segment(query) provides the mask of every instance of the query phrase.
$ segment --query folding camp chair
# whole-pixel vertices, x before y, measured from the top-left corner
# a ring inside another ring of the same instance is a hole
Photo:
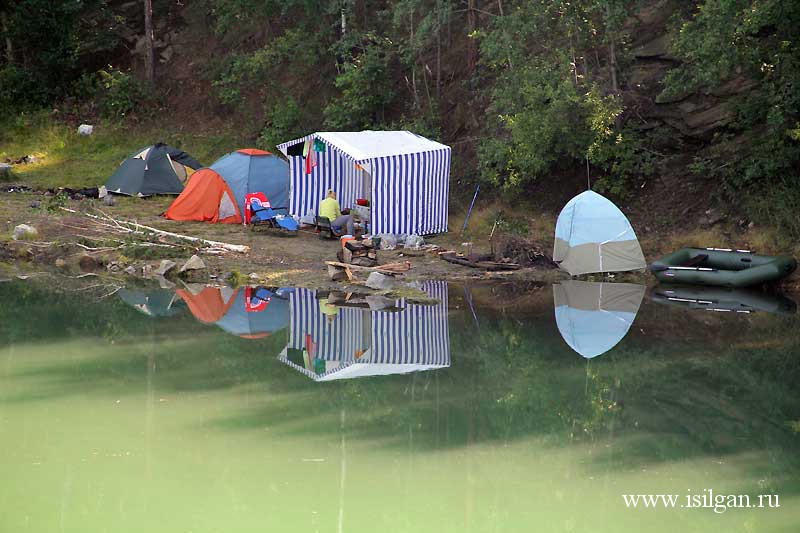
[[[284,231],[291,235],[296,235],[299,228],[298,222],[288,215],[288,208],[278,208],[264,207],[253,209],[251,208],[250,222],[252,230],[260,226]],[[280,213],[277,211],[285,211],[285,213]]]
[[[296,235],[299,228],[298,222],[288,215],[288,208],[282,207],[273,208],[261,192],[247,195],[246,206],[249,215],[245,220],[251,224],[251,229],[261,226],[284,231],[291,235]],[[285,214],[278,212],[283,210]]]
[[[319,235],[320,239],[333,239],[344,235],[344,228],[335,228],[332,224],[329,218],[320,216],[315,216],[316,231]]]

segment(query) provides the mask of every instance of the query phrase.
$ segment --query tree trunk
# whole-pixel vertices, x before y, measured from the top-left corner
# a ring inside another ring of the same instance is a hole
[[[412,7],[409,20],[410,24],[410,40],[412,52],[412,66],[411,64],[412,76],[411,82],[415,105],[417,111],[421,108],[417,85],[416,78],[416,53],[413,52],[414,48],[414,11]]]
[[[441,0],[437,0],[436,13],[437,22],[436,37],[436,96],[438,102],[441,98],[441,25]]]
[[[609,45],[609,59],[610,77],[612,86],[612,90],[614,94],[619,94],[619,89],[617,73],[617,63],[616,58],[615,43],[612,38]]]
[[[3,11],[0,15],[0,22],[2,25],[2,31],[6,34],[5,41],[5,55],[7,64],[13,64],[13,52],[12,41],[8,35],[7,14]]]
[[[478,0],[468,0],[467,20],[468,26],[468,32],[471,36],[477,29],[478,25],[477,13],[476,9],[478,9]],[[476,69],[478,57],[477,42],[474,38],[468,38],[468,72],[473,73]]]
[[[148,85],[152,88],[155,84],[155,65],[154,42],[154,33],[152,5],[152,0],[144,0],[144,13],[145,45],[146,49],[145,60],[145,74]]]

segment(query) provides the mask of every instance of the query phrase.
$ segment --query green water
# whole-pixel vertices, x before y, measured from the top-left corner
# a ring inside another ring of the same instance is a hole
[[[44,283],[27,280],[0,285],[0,532],[322,532],[699,531],[797,531],[800,524],[800,332],[796,316],[691,311],[644,300],[628,335],[608,353],[588,361],[567,347],[555,324],[550,287],[449,288],[449,366],[438,370],[319,383],[278,359],[290,339],[289,327],[255,339],[240,338],[216,326],[198,322],[179,299],[170,304],[169,316],[151,318],[118,298],[48,290]],[[717,494],[778,494],[780,508],[728,509],[720,514],[709,508],[626,509],[622,494],[673,494],[701,493],[706,488]],[[481,304],[490,300],[503,305],[490,310]]]

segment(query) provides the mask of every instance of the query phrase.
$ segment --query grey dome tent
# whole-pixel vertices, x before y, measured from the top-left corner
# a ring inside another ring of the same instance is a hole
[[[589,273],[624,271],[643,269],[646,265],[637,237],[629,221],[616,205],[598,193],[588,190],[572,198],[565,206],[557,218],[553,261],[573,276]]]
[[[180,194],[183,190],[185,181],[196,170],[202,167],[200,163],[186,153],[178,149],[162,143],[158,143],[137,151],[133,155],[126,159],[108,180],[105,186],[108,192],[142,197],[158,194]]]

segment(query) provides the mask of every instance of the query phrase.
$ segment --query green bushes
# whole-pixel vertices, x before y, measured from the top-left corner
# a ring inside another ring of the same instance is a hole
[[[306,134],[305,127],[302,120],[303,116],[302,110],[297,102],[292,96],[288,96],[285,100],[275,102],[268,110],[266,122],[265,126],[261,132],[259,139],[259,144],[263,147],[271,150],[280,143],[292,139],[298,138]]]
[[[106,69],[100,70],[97,74],[102,91],[102,95],[99,99],[99,106],[102,116],[109,118],[123,118],[134,110],[138,105],[143,103],[146,92],[144,86],[131,74],[114,68],[110,66]]]
[[[119,46],[120,39],[118,29],[123,20],[114,14],[107,0],[86,0],[66,2],[55,2],[48,0],[24,0],[0,6],[0,10],[4,23],[0,30],[0,36],[6,46],[0,62],[0,111],[15,113],[46,107],[70,95],[70,89],[83,72],[93,71],[98,57],[105,57]]]
[[[800,54],[797,29],[800,25],[800,3],[779,0],[705,0],[692,18],[680,23],[672,49],[684,64],[668,73],[661,99],[669,99],[697,90],[712,91],[727,83],[750,83],[754,86],[731,104],[735,119],[729,130],[729,136],[748,134],[748,141],[731,151],[722,151],[695,162],[694,171],[713,169],[737,197],[747,196],[751,198],[750,205],[760,220],[780,225],[796,237],[800,235],[797,213],[800,206],[800,137],[797,129],[800,116]]]
[[[326,125],[334,130],[369,129],[384,122],[383,108],[394,98],[389,75],[389,61],[391,52],[387,40],[382,40],[372,37],[367,38],[372,41],[361,51],[341,65],[341,72],[336,76],[334,84],[339,91],[339,95],[331,99],[324,111]]]

